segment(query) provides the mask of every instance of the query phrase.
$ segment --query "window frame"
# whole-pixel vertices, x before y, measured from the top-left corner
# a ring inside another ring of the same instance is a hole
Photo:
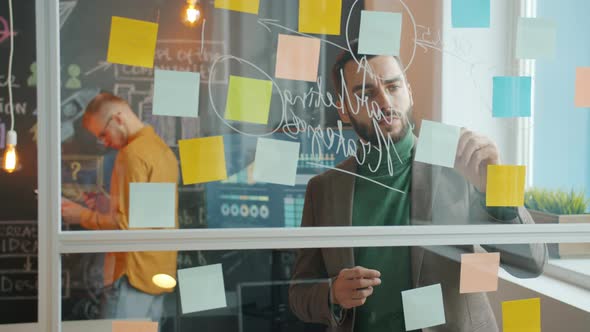
[[[37,92],[38,100],[38,179],[39,191],[38,210],[39,236],[38,319],[39,331],[61,332],[61,255],[67,253],[158,250],[196,250],[348,247],[371,246],[403,246],[479,244],[538,243],[546,242],[559,243],[590,242],[590,225],[499,225],[463,226],[344,227],[293,229],[228,229],[120,231],[110,231],[62,232],[60,204],[61,200],[60,89],[60,60],[59,0],[36,0],[36,15],[38,86]],[[535,0],[524,0],[529,6]],[[530,151],[522,155],[532,155]]]

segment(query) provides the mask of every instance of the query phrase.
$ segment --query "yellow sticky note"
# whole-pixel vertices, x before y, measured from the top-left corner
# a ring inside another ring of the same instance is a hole
[[[214,4],[215,8],[231,10],[241,12],[253,14],[258,14],[259,10],[259,0],[215,0]]]
[[[342,0],[300,0],[299,9],[299,32],[306,33],[333,35],[340,35],[341,26]]]
[[[226,106],[225,119],[235,121],[239,121],[260,124],[267,124],[270,110],[272,91],[272,82],[267,80],[263,80],[234,76],[230,76],[228,92]]]
[[[107,60],[107,62],[135,66],[153,68],[158,29],[158,24],[149,22],[113,16],[112,18]]]
[[[516,207],[524,205],[524,194],[525,184],[526,166],[508,165],[488,165],[487,175],[486,196],[486,206],[490,207],[497,206],[509,206]]]
[[[223,180],[227,179],[226,164],[225,160],[223,136],[212,136],[214,137],[199,138],[183,140],[179,140],[178,144],[183,182],[185,185]]]
[[[158,332],[158,322],[144,321],[112,321],[112,332]]]
[[[502,302],[503,332],[541,332],[541,311],[540,298],[532,298],[530,299]]]

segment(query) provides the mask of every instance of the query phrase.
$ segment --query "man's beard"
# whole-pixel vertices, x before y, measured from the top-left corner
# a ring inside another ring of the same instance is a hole
[[[378,135],[381,134],[376,132],[376,127],[381,131],[376,118],[371,118],[369,124],[360,124],[355,118],[351,116],[350,121],[353,128],[359,137],[363,140],[375,146],[379,145],[379,140]],[[388,135],[395,144],[405,137],[409,130],[413,128],[413,108],[411,105],[406,112],[393,111],[386,121],[393,121],[393,116],[398,116],[402,124],[402,129],[399,134],[387,133],[382,133],[386,140]]]

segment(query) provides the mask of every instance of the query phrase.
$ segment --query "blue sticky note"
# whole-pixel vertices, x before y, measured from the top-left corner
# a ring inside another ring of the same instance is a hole
[[[490,28],[490,9],[491,7],[490,0],[452,0],[452,26],[455,28]]]
[[[185,72],[162,70],[156,69],[154,73],[154,86],[153,109],[153,115],[188,117],[198,118],[199,100],[200,74],[192,72]]]
[[[361,15],[361,19],[359,35],[359,53],[370,55],[388,55],[399,56],[400,50],[400,45],[402,26],[402,13],[371,11],[362,10]]]
[[[185,314],[226,307],[227,305],[222,267],[221,263],[212,265],[183,269],[177,271],[182,313]]]
[[[453,126],[427,120],[423,120],[420,131],[420,135],[418,141],[415,158],[416,161],[430,164],[453,168],[456,156],[460,134],[460,127]]]
[[[421,329],[435,326],[445,324],[445,317],[442,291],[440,283],[430,286],[404,291],[402,293],[402,298],[405,321],[405,326],[407,331]]]
[[[296,178],[297,166],[299,159],[300,143],[271,139],[259,138],[255,155],[255,159],[253,177],[256,182],[262,182],[293,186],[295,185]]]
[[[508,117],[531,117],[531,96],[532,82],[531,77],[493,77],[493,117],[505,118]]]
[[[176,183],[130,183],[129,194],[129,228],[174,228],[176,215]]]
[[[556,39],[556,26],[555,22],[549,19],[539,18],[528,18],[520,17],[518,21],[516,47],[516,57],[519,59],[551,59],[555,57]]]

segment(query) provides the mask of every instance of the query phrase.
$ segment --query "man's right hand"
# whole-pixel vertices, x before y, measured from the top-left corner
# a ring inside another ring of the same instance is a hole
[[[332,284],[331,293],[332,303],[337,304],[346,309],[348,309],[363,305],[368,297],[373,293],[373,287],[381,284],[380,273],[379,271],[358,266],[353,268],[341,270],[337,277]]]

